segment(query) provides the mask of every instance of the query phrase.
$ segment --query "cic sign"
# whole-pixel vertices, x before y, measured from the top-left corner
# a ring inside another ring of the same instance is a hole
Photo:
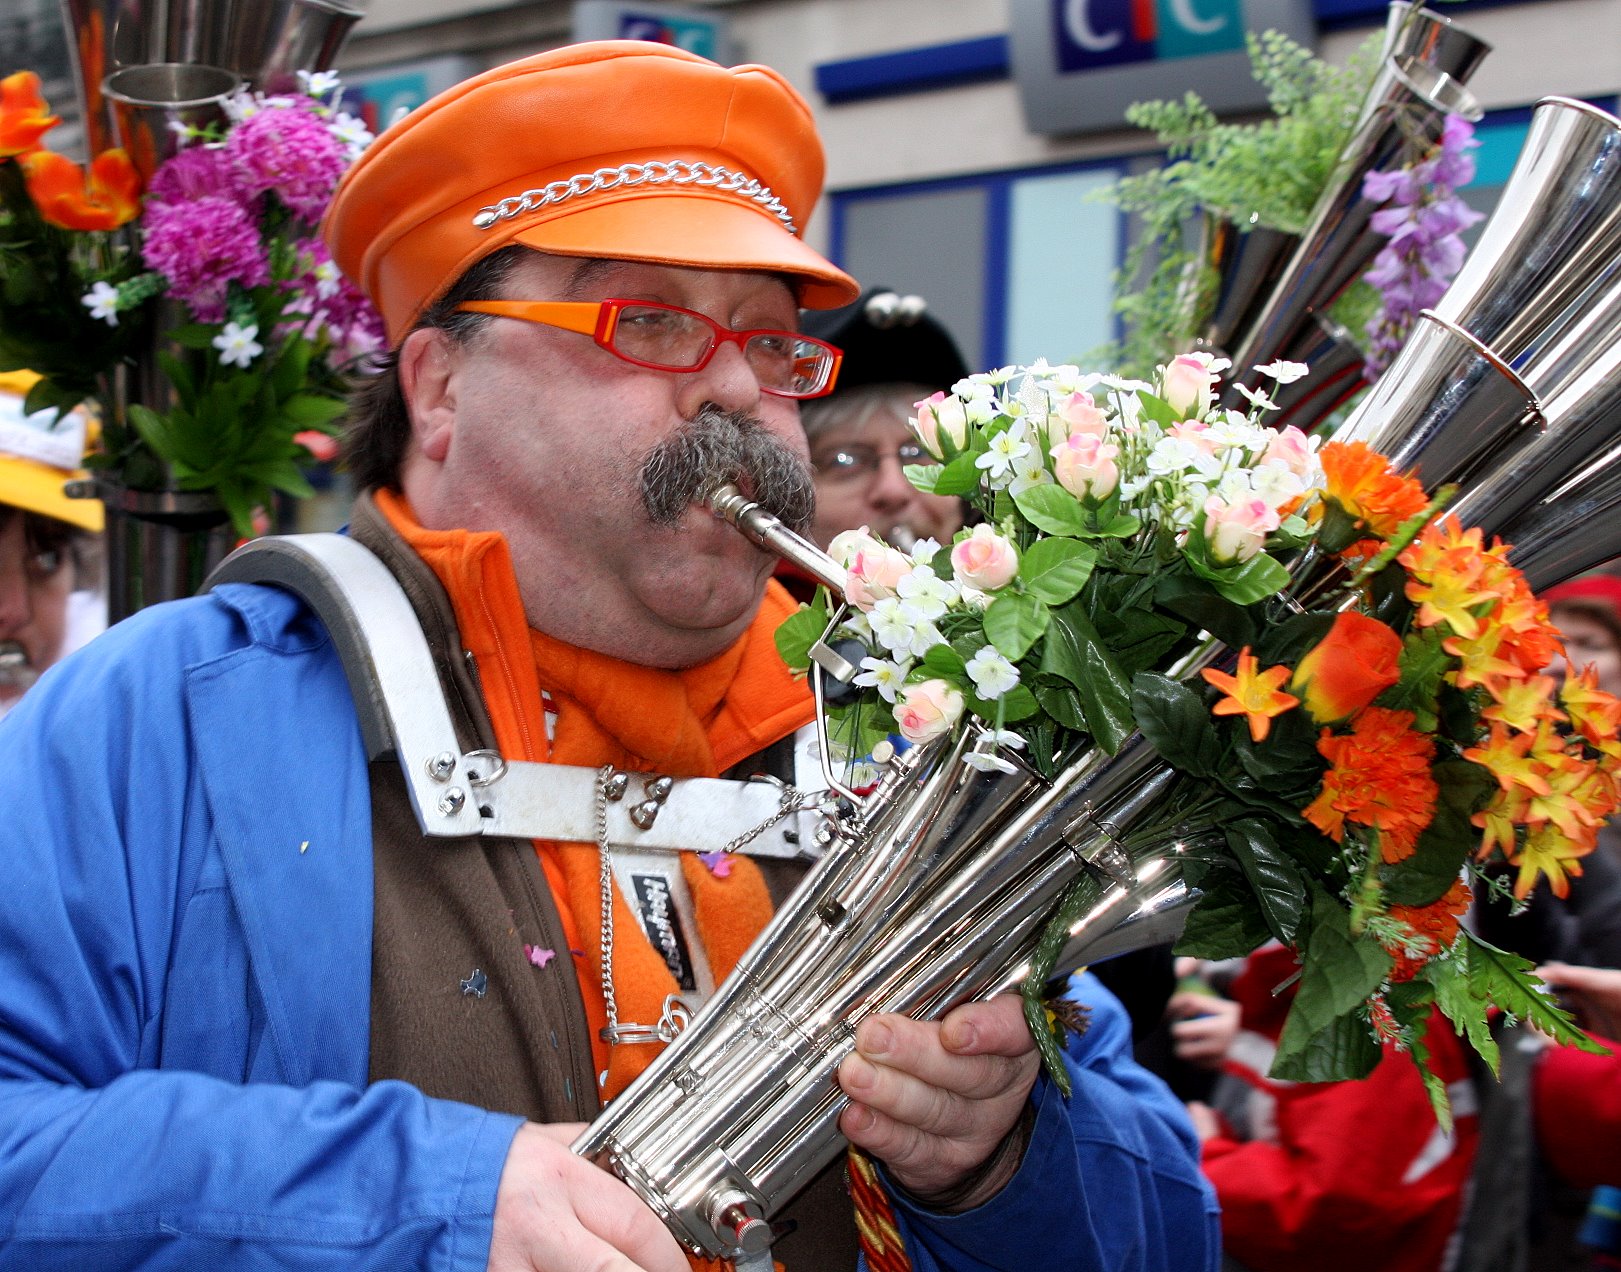
[[[1031,130],[1044,133],[1072,133],[1123,128],[1123,112],[1133,101],[1149,99],[1178,99],[1193,90],[1218,114],[1265,107],[1265,92],[1253,79],[1246,50],[1246,33],[1275,29],[1310,48],[1316,34],[1310,0],[1010,0],[1010,45],[1012,65]]]

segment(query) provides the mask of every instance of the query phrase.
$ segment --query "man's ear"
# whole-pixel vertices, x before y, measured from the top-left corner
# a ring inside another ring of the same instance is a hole
[[[402,343],[397,364],[401,393],[407,405],[417,449],[426,459],[441,463],[448,452],[456,420],[458,346],[442,329],[420,328],[411,332]]]

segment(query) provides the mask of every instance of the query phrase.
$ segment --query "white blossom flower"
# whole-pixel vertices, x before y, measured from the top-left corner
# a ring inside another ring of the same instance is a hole
[[[104,280],[99,280],[92,285],[90,291],[81,298],[81,304],[88,308],[92,318],[104,320],[111,326],[118,326],[118,290]]]
[[[993,700],[1008,692],[1019,683],[1019,670],[993,646],[987,645],[978,650],[966,665],[966,673],[973,682],[980,697],[987,700]]]
[[[921,615],[907,603],[895,598],[887,598],[878,602],[868,614],[874,640],[892,654],[920,658],[934,645],[944,643],[943,638],[930,619]]]
[[[338,112],[328,123],[328,128],[333,137],[348,148],[350,161],[354,160],[375,140],[374,135],[361,119],[346,112]]]
[[[963,762],[966,766],[982,772],[996,771],[1010,774],[1017,772],[1017,766],[992,751],[972,750],[963,755]]]
[[[1257,365],[1254,370],[1275,380],[1281,385],[1292,383],[1302,378],[1310,372],[1307,364],[1281,359],[1265,365]]]
[[[931,537],[917,540],[914,544],[910,555],[913,561],[920,565],[929,565],[941,546],[936,539]]]
[[[220,353],[220,361],[226,365],[233,365],[246,369],[256,357],[264,352],[264,347],[257,342],[258,328],[257,324],[240,325],[233,321],[229,321],[211,343]]]
[[[1265,410],[1274,410],[1279,409],[1277,404],[1264,390],[1252,389],[1241,383],[1234,383],[1232,387],[1255,406]]]
[[[1022,427],[1010,427],[991,439],[988,450],[974,460],[976,467],[986,470],[993,479],[1006,479],[1011,475],[1013,463],[1030,452],[1031,446],[1025,435]]]
[[[312,72],[305,70],[298,70],[297,75],[301,90],[311,97],[319,99],[324,97],[340,86],[340,77],[337,73],[329,71]]]
[[[1013,478],[1008,487],[1011,494],[1017,494],[1040,485],[1052,484],[1054,480],[1047,468],[1044,459],[1039,450],[1032,448],[1029,453],[1014,461],[1012,465]]]
[[[853,683],[858,686],[875,688],[885,701],[894,704],[911,665],[910,660],[899,660],[885,659],[869,656],[863,658],[860,665],[862,669],[854,678]]]
[[[960,597],[960,588],[953,583],[937,576],[928,565],[919,565],[900,579],[896,587],[897,595],[910,611],[918,617],[932,621],[941,617]]]

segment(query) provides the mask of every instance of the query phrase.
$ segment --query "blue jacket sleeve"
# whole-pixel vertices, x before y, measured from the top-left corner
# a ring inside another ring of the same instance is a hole
[[[1043,1076],[1032,1096],[1036,1109],[1033,1136],[1017,1174],[994,1199],[962,1215],[937,1215],[898,1199],[896,1209],[914,1272],[1028,1272],[1033,1267],[1074,1272],[1211,1272],[1220,1265],[1219,1213],[1214,1194],[1200,1173],[1198,1141],[1185,1111],[1166,1085],[1132,1058],[1129,1022],[1119,1001],[1093,976],[1083,974],[1072,979],[1068,996],[1090,1010],[1089,1028],[1070,1040],[1066,1061],[1074,1090],[1067,1102]]]
[[[284,632],[272,648],[246,638],[222,605],[206,600],[136,616],[45,676],[0,727],[0,838],[7,870],[0,892],[0,1270],[18,1272],[226,1267],[301,1272],[399,1268],[483,1272],[498,1180],[518,1119],[427,1097],[400,1082],[365,1086],[370,893],[364,762],[352,782],[342,777],[354,718],[336,661],[319,655],[318,636]],[[233,717],[220,745],[259,795],[226,834],[196,741],[198,705],[179,669],[200,666],[229,678],[241,669],[256,691],[222,697]],[[275,977],[244,919],[248,904],[320,974]],[[250,899],[230,854],[255,859],[259,879],[278,871],[291,882]],[[275,733],[264,718],[281,715],[290,721]],[[309,1044],[296,1030],[337,1037]]]

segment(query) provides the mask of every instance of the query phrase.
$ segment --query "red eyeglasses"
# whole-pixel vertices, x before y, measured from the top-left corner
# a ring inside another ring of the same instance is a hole
[[[598,302],[472,301],[457,305],[458,311],[508,317],[590,335],[595,343],[627,362],[652,369],[679,372],[696,371],[706,366],[722,343],[738,345],[765,393],[797,399],[817,398],[833,390],[843,353],[834,346],[794,332],[765,329],[734,331],[697,312],[655,302],[609,299]]]

